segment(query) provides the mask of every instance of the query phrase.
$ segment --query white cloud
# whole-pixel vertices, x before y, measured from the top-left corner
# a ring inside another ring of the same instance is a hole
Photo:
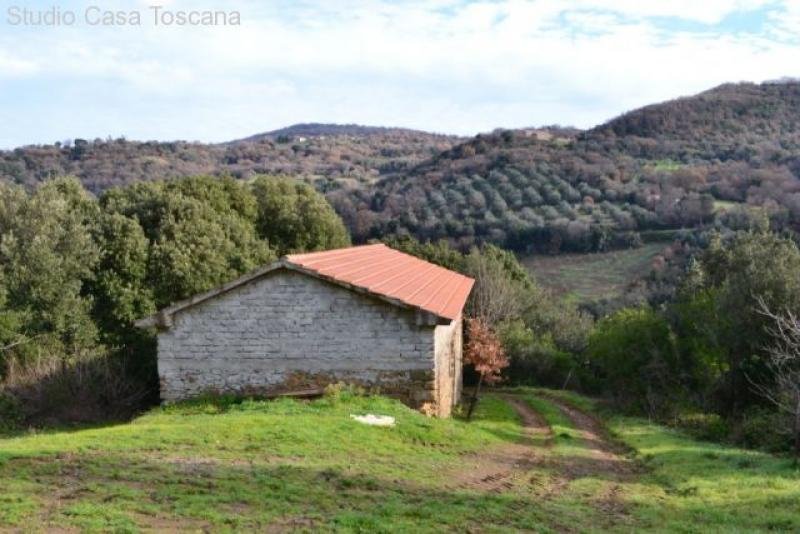
[[[0,78],[15,78],[31,76],[39,70],[36,62],[20,58],[9,52],[0,49]]]
[[[705,89],[725,81],[762,80],[795,74],[799,47],[783,36],[800,25],[800,6],[789,7],[766,33],[675,30],[650,17],[675,17],[713,26],[731,14],[767,6],[766,0],[674,0],[666,2],[623,0],[515,0],[464,2],[453,0],[393,2],[386,0],[346,0],[334,3],[311,2],[263,3],[239,0],[224,5],[242,12],[242,26],[222,28],[69,28],[67,32],[36,28],[25,35],[26,48],[19,49],[20,38],[0,40],[0,76],[63,84],[85,97],[83,108],[70,113],[52,113],[20,142],[69,136],[69,128],[101,129],[113,106],[114,131],[79,132],[87,136],[125,133],[132,137],[161,138],[180,137],[219,141],[298,121],[322,120],[404,125],[439,131],[470,133],[502,127],[555,123],[590,126],[633,107]],[[181,9],[192,4],[173,0],[169,9]],[[14,101],[13,91],[3,94],[9,107]]]
[[[740,10],[753,10],[770,4],[772,0],[679,0],[657,1],[631,0],[579,0],[578,2],[582,7],[601,10],[608,10],[633,17],[674,17],[709,24],[718,23],[728,15]]]

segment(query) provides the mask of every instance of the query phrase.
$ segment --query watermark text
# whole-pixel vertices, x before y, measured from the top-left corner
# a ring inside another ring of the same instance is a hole
[[[45,9],[34,9],[26,6],[12,5],[6,10],[6,23],[12,26],[53,27],[86,26],[152,26],[156,27],[237,26],[241,25],[241,15],[239,11],[229,10],[175,10],[159,5],[151,5],[144,9],[128,10],[117,10],[105,8],[99,5],[91,5],[80,11],[65,9],[55,5]]]

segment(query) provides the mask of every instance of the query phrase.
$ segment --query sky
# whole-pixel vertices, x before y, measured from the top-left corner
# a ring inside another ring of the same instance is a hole
[[[800,76],[800,0],[290,0],[118,1],[114,0],[17,2],[0,0],[0,148],[84,138],[123,137],[140,140],[227,141],[301,122],[329,122],[408,127],[443,133],[470,135],[495,129],[557,124],[588,128],[643,105],[700,92],[725,82],[761,81]],[[228,24],[200,25],[156,24],[154,5],[162,16],[177,17],[180,11],[227,11]],[[104,11],[121,12],[127,24],[95,24]],[[37,24],[44,11],[60,15],[61,25]],[[140,25],[130,24],[134,11],[140,15]]]

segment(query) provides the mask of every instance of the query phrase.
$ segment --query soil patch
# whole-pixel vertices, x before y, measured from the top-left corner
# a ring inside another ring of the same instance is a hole
[[[505,444],[480,453],[467,456],[459,474],[454,477],[456,488],[499,493],[513,488],[515,482],[522,479],[531,468],[542,462],[543,458],[537,448],[552,443],[552,430],[543,417],[529,406],[524,400],[510,395],[502,397],[516,411],[524,430],[524,438],[520,442]]]

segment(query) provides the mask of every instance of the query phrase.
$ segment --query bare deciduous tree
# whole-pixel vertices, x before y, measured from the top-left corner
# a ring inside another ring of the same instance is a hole
[[[762,298],[759,302],[759,312],[771,320],[772,326],[768,329],[773,340],[772,344],[766,348],[768,356],[767,365],[771,376],[762,381],[750,380],[757,392],[774,405],[783,413],[787,414],[791,420],[790,426],[794,442],[795,465],[800,459],[800,320],[792,311],[787,311],[783,314],[778,314],[770,310]]]
[[[523,304],[520,298],[520,289],[519,285],[510,280],[499,264],[477,254],[471,254],[469,258],[470,273],[476,280],[472,293],[470,304],[470,314],[481,319],[490,325],[495,325],[504,320],[518,316],[523,310]]]
[[[485,382],[492,385],[502,380],[501,372],[509,365],[509,361],[498,337],[491,329],[485,320],[478,318],[468,320],[468,340],[465,357],[466,362],[473,365],[480,377],[468,409],[467,418],[470,419],[477,401],[481,386]]]

